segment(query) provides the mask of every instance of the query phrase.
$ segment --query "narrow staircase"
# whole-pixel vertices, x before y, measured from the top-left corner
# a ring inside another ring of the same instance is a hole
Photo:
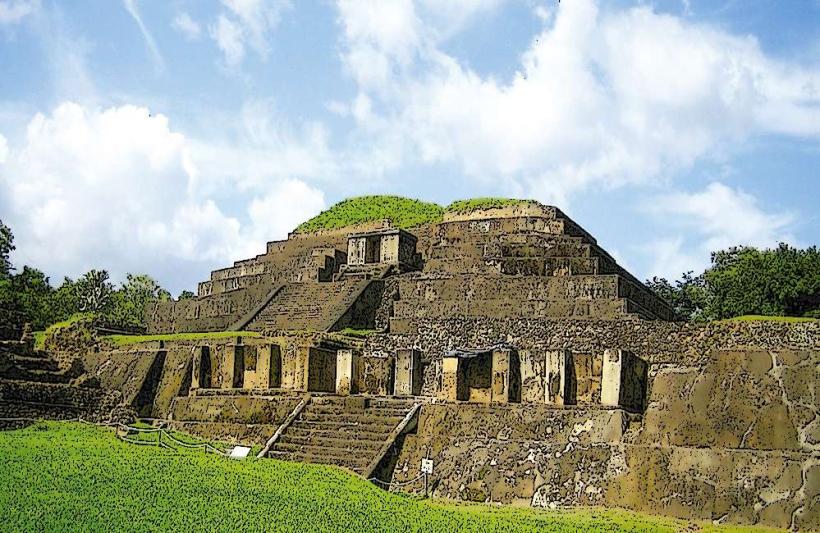
[[[361,475],[369,475],[368,468],[391,443],[395,436],[395,431],[415,409],[415,402],[411,399],[326,396],[314,396],[300,414],[284,431],[268,453],[268,457],[294,461],[335,465],[345,467]]]

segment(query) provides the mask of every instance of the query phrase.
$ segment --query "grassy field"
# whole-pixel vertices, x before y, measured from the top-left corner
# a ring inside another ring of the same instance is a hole
[[[441,219],[443,208],[437,204],[395,196],[364,196],[347,199],[332,206],[327,210],[296,227],[296,232],[311,232],[319,230],[336,229],[351,225],[390,218],[395,226],[405,228]]]
[[[254,459],[236,461],[198,451],[164,449],[120,442],[111,430],[77,423],[39,423],[23,430],[0,432],[0,480],[0,509],[4,509],[0,530],[9,531],[207,530],[346,531],[619,531],[681,531],[688,523],[616,510],[547,511],[480,505],[460,505],[429,501],[388,493],[344,471],[330,467]]]
[[[808,322],[814,322],[819,320],[815,318],[802,317],[776,316],[754,315],[745,315],[727,319],[721,320],[717,322],[746,321],[762,321],[785,322],[789,323]]]
[[[445,208],[437,204],[395,196],[381,196],[366,196],[347,199],[332,206],[315,217],[299,225],[295,231],[303,233],[321,230],[336,229],[356,224],[381,220],[387,218],[391,219],[394,225],[401,228],[408,228],[420,224],[438,222],[445,212],[467,212],[471,210],[510,206],[525,200],[498,198],[479,198],[455,201]]]
[[[220,339],[240,336],[243,337],[259,337],[261,333],[250,331],[223,331],[219,332],[185,333],[142,335],[109,335],[102,337],[111,341],[116,345],[123,346],[145,342],[162,340],[167,341],[201,340],[206,339]]]
[[[496,198],[487,197],[483,198],[475,198],[471,199],[454,201],[447,207],[446,211],[454,213],[460,213],[472,211],[478,209],[486,209],[507,207],[521,203],[526,202],[526,200],[522,200],[505,198]]]

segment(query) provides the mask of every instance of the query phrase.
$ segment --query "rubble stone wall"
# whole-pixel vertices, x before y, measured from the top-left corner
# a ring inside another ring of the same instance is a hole
[[[417,432],[406,437],[394,473],[394,481],[408,481],[419,475],[421,457],[431,457],[436,464],[431,486],[436,496],[466,500],[526,504],[539,507],[590,505],[616,506],[685,518],[811,529],[820,528],[820,411],[818,407],[818,384],[820,380],[820,349],[732,349],[711,351],[702,362],[688,366],[656,363],[647,408],[643,416],[605,408],[554,408],[544,405],[479,406],[466,404],[423,405]],[[419,482],[406,488],[411,492],[421,492]]]

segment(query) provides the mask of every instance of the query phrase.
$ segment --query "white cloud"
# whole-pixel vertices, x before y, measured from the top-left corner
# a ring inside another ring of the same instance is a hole
[[[14,229],[18,246],[14,262],[39,267],[55,277],[78,275],[91,268],[108,268],[117,280],[127,272],[148,272],[171,284],[189,283],[211,269],[264,251],[264,241],[285,237],[289,230],[324,207],[323,192],[299,180],[300,172],[317,171],[286,161],[301,137],[279,139],[278,149],[246,166],[235,164],[246,159],[247,146],[227,143],[212,147],[172,129],[166,116],[150,114],[147,109],[128,105],[100,110],[66,102],[49,114],[37,114],[29,122],[24,139],[9,147],[5,165],[0,168],[0,192],[4,205],[4,219]],[[262,126],[257,132],[248,131],[243,139],[254,139],[254,150],[263,151],[263,145],[274,145]],[[263,166],[291,168],[290,175],[264,170]]]
[[[8,153],[8,146],[7,139],[0,133],[0,165],[4,164],[6,160]]]
[[[137,0],[123,0],[124,6],[129,14],[135,21],[145,41],[152,58],[156,70],[162,72],[165,68],[165,64],[164,59],[152,35],[145,25],[136,4]]]
[[[235,67],[241,63],[245,56],[245,51],[248,47],[255,51],[263,60],[267,59],[270,49],[267,35],[277,27],[283,12],[291,7],[291,2],[287,0],[222,0],[223,9],[217,19],[216,23],[209,28],[209,33],[211,37],[217,44],[223,54],[225,62],[228,67]]]
[[[0,24],[16,24],[26,17],[36,12],[40,6],[40,0],[0,0]]]
[[[690,270],[700,271],[709,265],[710,252],[738,245],[746,245],[760,247],[772,247],[781,242],[794,243],[795,239],[789,231],[796,217],[788,212],[769,212],[760,206],[756,198],[741,190],[731,188],[715,181],[699,192],[687,193],[681,192],[657,196],[648,202],[648,211],[660,221],[691,236],[688,241],[681,236],[659,239],[645,249],[654,259],[651,273],[677,279],[682,272]]]
[[[751,136],[775,133],[820,139],[820,72],[817,68],[786,63],[766,57],[755,40],[638,7],[623,11],[601,11],[593,0],[562,1],[554,17],[543,16],[547,25],[522,55],[518,73],[507,81],[481,76],[443,51],[439,41],[445,33],[429,23],[442,19],[427,6],[408,1],[378,3],[338,1],[343,38],[343,61],[361,91],[356,101],[368,101],[368,113],[352,114],[382,153],[394,153],[393,167],[412,162],[457,164],[469,178],[487,184],[505,183],[506,190],[520,190],[541,200],[568,202],[571,195],[587,189],[651,183],[670,177],[700,161],[718,157]]]
[[[184,12],[177,14],[172,23],[172,27],[184,35],[188,40],[197,40],[201,35],[201,27],[199,23],[192,19],[188,13]]]
[[[210,35],[216,42],[223,54],[226,65],[230,67],[236,66],[243,60],[245,53],[245,48],[243,42],[242,30],[239,25],[223,15],[220,15],[215,26],[212,26],[209,30]]]

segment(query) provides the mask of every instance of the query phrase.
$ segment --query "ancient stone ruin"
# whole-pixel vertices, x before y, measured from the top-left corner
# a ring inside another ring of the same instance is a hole
[[[101,344],[80,354],[85,371],[141,415],[164,419],[174,427],[207,437],[264,445],[262,456],[339,465],[396,490],[420,493],[425,489],[422,458],[434,462],[427,487],[432,496],[474,501],[523,504],[549,508],[580,505],[613,506],[692,519],[820,529],[820,416],[817,403],[820,368],[819,323],[741,322],[698,324],[675,322],[672,310],[622,267],[587,232],[558,209],[531,201],[500,207],[446,213],[442,219],[402,230],[387,220],[313,233],[292,233],[286,240],[269,242],[265,253],[213,272],[194,299],[153,304],[146,312],[149,333],[238,332],[226,338],[150,341],[123,347]]]

